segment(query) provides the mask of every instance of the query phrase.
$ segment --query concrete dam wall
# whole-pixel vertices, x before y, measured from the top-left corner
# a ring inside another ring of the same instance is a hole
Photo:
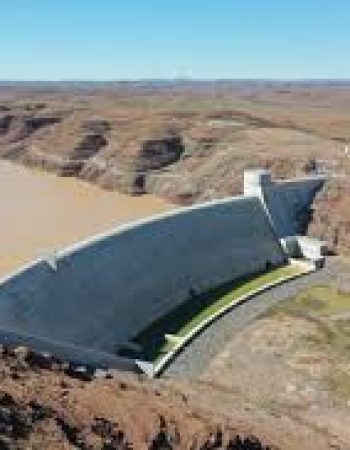
[[[65,249],[47,260],[39,260],[0,281],[0,341],[12,345],[28,345],[40,351],[47,351],[63,358],[96,365],[129,368],[133,366],[132,361],[118,357],[118,350],[154,321],[197,293],[201,293],[216,286],[284,263],[287,258],[278,239],[285,232],[293,232],[295,218],[298,208],[290,208],[288,202],[296,197],[306,203],[312,201],[315,185],[292,183],[279,184],[275,189],[269,184],[268,197],[261,186],[265,180],[256,173],[245,178],[245,196],[231,198],[183,208],[128,224]]]
[[[157,318],[189,298],[190,292],[199,292],[236,278],[265,269],[267,264],[279,265],[284,262],[285,256],[275,236],[259,198],[238,197],[182,209],[120,227],[106,235],[101,235],[60,252],[53,266],[44,261],[39,261],[15,275],[3,281],[0,287],[0,330],[9,331],[17,336],[30,336],[44,341],[115,354],[120,344],[126,342]]]

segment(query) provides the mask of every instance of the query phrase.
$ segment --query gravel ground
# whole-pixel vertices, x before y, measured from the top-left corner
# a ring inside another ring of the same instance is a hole
[[[270,307],[280,301],[295,295],[304,288],[314,284],[326,282],[331,282],[343,285],[345,279],[348,272],[340,260],[334,258],[330,258],[323,269],[317,271],[283,284],[261,294],[257,295],[252,299],[236,307],[208,327],[199,335],[186,347],[182,351],[163,372],[163,376],[176,377],[196,378],[200,376],[214,357],[221,352],[225,345],[232,337],[233,333],[239,331],[250,323],[263,313]]]

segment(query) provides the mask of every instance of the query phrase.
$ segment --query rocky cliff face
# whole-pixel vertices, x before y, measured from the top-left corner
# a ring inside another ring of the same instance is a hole
[[[309,226],[308,233],[326,241],[333,252],[346,255],[350,255],[350,185],[347,177],[331,179],[326,183],[324,188],[318,195],[314,204],[312,218]]]
[[[0,134],[1,156],[7,158],[21,161],[28,164],[37,165],[65,176],[76,176],[98,183],[104,187],[119,190],[133,194],[141,194],[146,192],[146,180],[149,173],[158,171],[167,167],[179,160],[184,151],[184,146],[181,135],[167,130],[166,123],[159,126],[159,130],[147,132],[144,125],[140,120],[134,125],[130,123],[119,126],[110,121],[101,119],[94,119],[86,120],[70,113],[64,114],[60,117],[34,116],[18,114],[3,114],[0,118]],[[50,127],[50,130],[43,131],[44,127]],[[140,134],[137,127],[141,123]],[[132,128],[130,134],[130,124]]]
[[[25,115],[20,114],[16,115],[6,114],[0,117],[0,136],[3,142],[12,143],[20,142],[24,140],[40,129],[47,126],[53,125],[61,121],[60,117],[40,116],[36,117]]]

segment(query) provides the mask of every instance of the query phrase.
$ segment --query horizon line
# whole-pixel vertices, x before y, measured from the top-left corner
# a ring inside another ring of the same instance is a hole
[[[277,82],[284,83],[321,82],[350,83],[350,78],[343,78],[339,77],[335,78],[319,77],[301,78],[280,78],[276,77],[268,78],[262,77],[248,78],[230,78],[226,77],[220,78],[172,77],[166,78],[144,78],[109,78],[104,79],[84,78],[73,78],[51,79],[32,79],[0,78],[0,85],[17,84],[71,84],[77,83],[86,84],[90,83],[91,84],[136,83],[164,83],[168,82],[181,84],[192,83],[199,83],[252,82]]]

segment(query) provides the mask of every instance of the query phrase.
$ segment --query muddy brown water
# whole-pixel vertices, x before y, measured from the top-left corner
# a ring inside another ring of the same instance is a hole
[[[64,178],[37,170],[29,169],[0,159],[0,276],[4,275],[37,257],[75,242],[127,222],[171,209],[174,206],[154,196],[148,195],[140,197],[133,197],[119,193],[106,191],[94,185],[72,178]]]

